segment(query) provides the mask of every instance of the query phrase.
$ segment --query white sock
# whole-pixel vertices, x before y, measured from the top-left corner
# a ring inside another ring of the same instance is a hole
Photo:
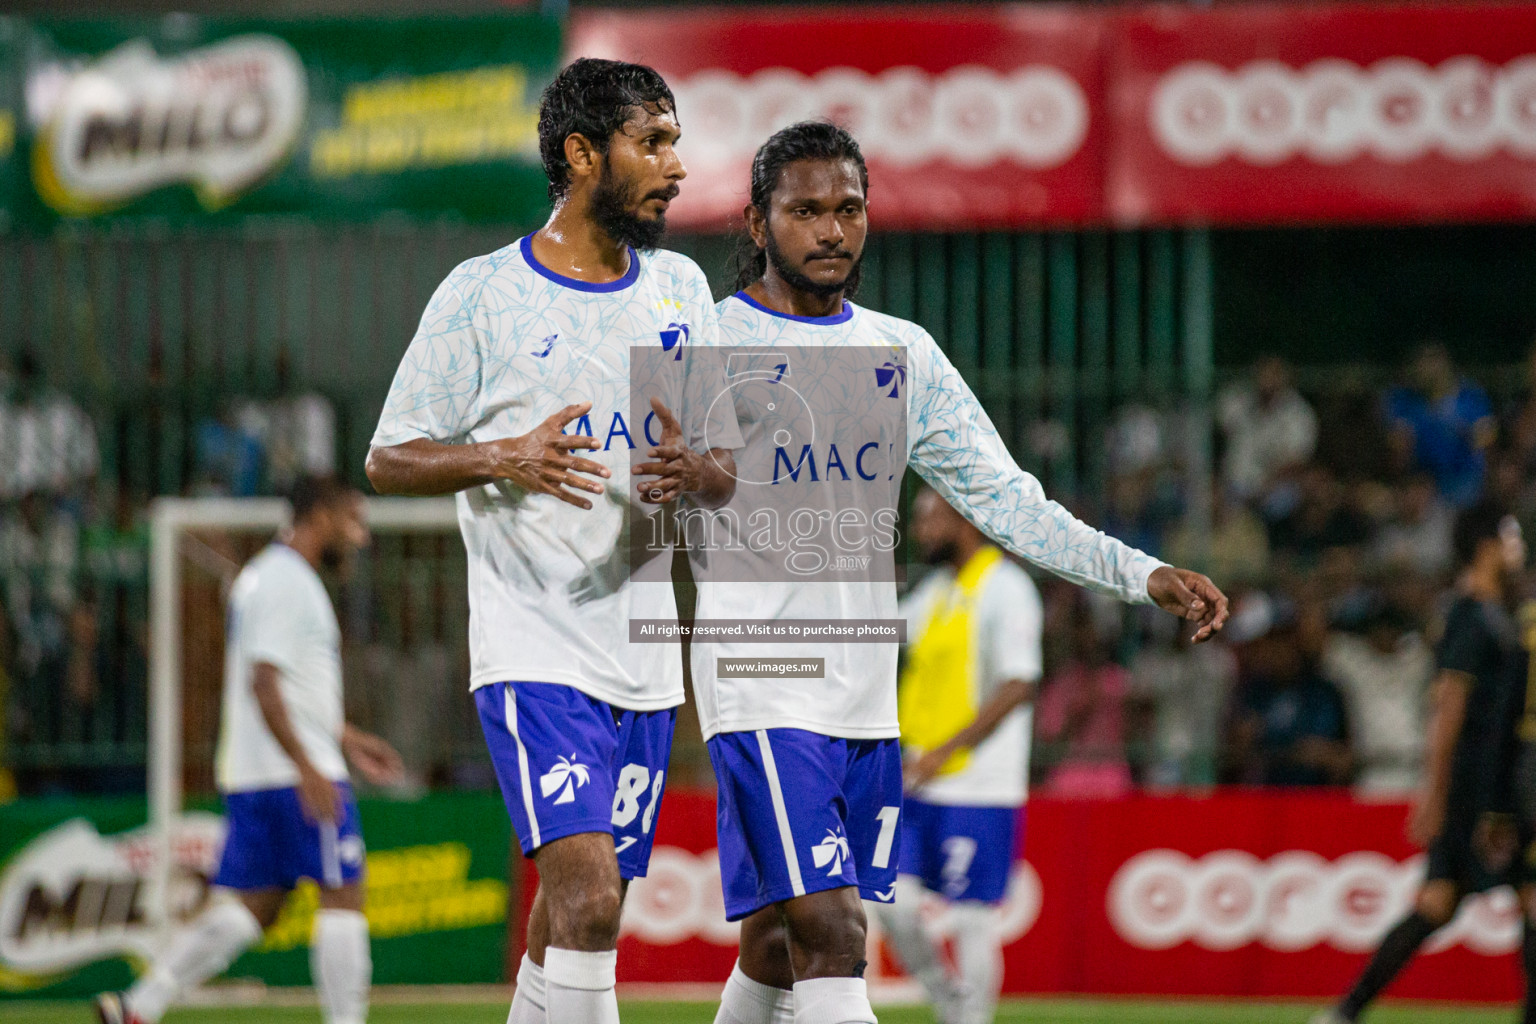
[[[158,1024],[173,1001],[186,991],[221,973],[246,949],[261,937],[262,927],[242,902],[226,895],[216,895],[214,903],[188,925],[178,930],[147,972],[126,992],[125,999],[131,1012],[149,1024]]]
[[[797,981],[793,988],[795,1009],[794,1024],[878,1024],[868,999],[866,981],[862,978],[820,978]]]
[[[617,951],[589,952],[549,947],[545,953],[544,978],[546,983],[548,1024],[618,1024],[619,1019],[615,988]]]
[[[714,1024],[794,1024],[794,999],[792,990],[782,989],[755,981],[743,973],[738,959],[722,992],[721,1003]]]
[[[920,881],[912,875],[898,875],[893,903],[874,905],[887,938],[906,972],[921,983],[942,1019],[948,1019],[956,998],[955,985],[944,965],[939,951],[923,929],[919,908],[924,889]]]
[[[360,911],[320,908],[315,915],[311,951],[311,967],[312,977],[327,1024],[364,1024],[367,1018],[372,966],[367,917]]]
[[[529,955],[525,952],[520,963],[507,1024],[547,1024],[547,995],[544,969],[532,961]]]
[[[957,1018],[960,1024],[992,1024],[1003,978],[1003,961],[1000,937],[997,932],[994,907],[974,901],[960,901],[954,904],[952,912],[955,924],[954,947],[961,988],[961,1008]]]

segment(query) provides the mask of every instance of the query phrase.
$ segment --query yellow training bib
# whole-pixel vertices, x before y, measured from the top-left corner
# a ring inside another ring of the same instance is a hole
[[[904,745],[923,751],[933,750],[949,740],[974,720],[979,706],[977,690],[974,611],[976,599],[988,575],[1005,557],[999,548],[988,545],[977,551],[957,573],[956,578],[934,605],[916,637],[909,644],[906,663],[899,684],[899,724]],[[959,751],[946,761],[939,774],[946,775],[962,771],[969,761],[970,751]]]

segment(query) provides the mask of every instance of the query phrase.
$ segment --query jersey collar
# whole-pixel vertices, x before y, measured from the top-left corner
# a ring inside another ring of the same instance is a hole
[[[596,283],[581,280],[557,273],[540,263],[534,255],[531,242],[532,233],[519,240],[520,251],[530,268],[540,275],[562,286],[580,291],[599,293],[620,291],[634,285],[639,273],[639,259],[634,247],[627,247],[629,259],[628,268],[623,276],[611,282]]]
[[[734,294],[735,298],[768,315],[796,322],[819,325],[835,325],[848,322],[853,316],[853,306],[845,298],[841,312],[829,316],[817,317],[802,316],[780,312],[763,305],[752,298],[744,289]]]

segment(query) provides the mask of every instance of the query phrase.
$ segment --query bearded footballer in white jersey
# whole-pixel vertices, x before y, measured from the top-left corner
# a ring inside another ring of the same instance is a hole
[[[875,1022],[864,984],[866,925],[861,899],[892,899],[902,787],[896,692],[896,644],[701,644],[692,649],[693,678],[719,791],[718,839],[727,917],[742,922],[740,957],[723,995],[716,1024]],[[1227,600],[1208,578],[1165,565],[1085,525],[1044,495],[1038,481],[1016,465],[967,385],[923,328],[850,303],[865,240],[867,172],[856,142],[844,129],[808,121],[776,132],[756,154],[745,221],[754,248],[734,295],[719,304],[722,346],[852,346],[883,350],[892,366],[870,365],[867,386],[906,400],[906,451],[896,453],[895,481],[909,464],[984,533],[1026,560],[1065,578],[1128,602],[1152,603],[1197,622],[1197,640],[1219,631],[1227,615]],[[893,619],[898,610],[894,583],[714,583],[697,563],[698,619]],[[822,657],[823,679],[728,679],[716,670],[721,658],[767,654]],[[754,466],[777,441],[739,402],[740,466]],[[721,514],[754,497],[743,482]]]
[[[503,794],[524,854],[537,864],[539,879],[509,1024],[611,1024],[619,1019],[614,984],[620,910],[627,880],[645,875],[683,681],[679,652],[672,646],[629,642],[629,621],[633,616],[677,617],[671,583],[633,580],[629,546],[630,523],[683,495],[706,508],[727,499],[733,485],[729,443],[704,455],[702,420],[675,395],[649,395],[655,415],[631,412],[631,347],[675,352],[686,380],[692,347],[714,345],[717,324],[707,280],[690,259],[655,248],[685,170],[673,147],[681,131],[671,91],[655,70],[634,64],[583,58],[561,72],[541,97],[539,144],[555,210],[544,227],[504,249],[460,264],[437,289],[400,366],[371,446],[367,473],[381,492],[420,495],[455,493],[468,556],[472,689]]]
[[[245,566],[231,589],[227,618],[226,665],[216,774],[229,826],[209,908],[176,934],[138,982],[126,992],[99,995],[95,1006],[102,1024],[156,1024],[179,996],[223,971],[271,925],[297,881],[309,877],[321,887],[311,949],[312,974],[326,1024],[364,1024],[372,969],[367,923],[363,913],[364,848],[345,762],[349,759],[371,783],[386,784],[402,778],[400,758],[387,743],[344,722],[339,627],[318,568],[340,566],[369,539],[359,493],[329,478],[304,478],[293,487],[293,526]]]

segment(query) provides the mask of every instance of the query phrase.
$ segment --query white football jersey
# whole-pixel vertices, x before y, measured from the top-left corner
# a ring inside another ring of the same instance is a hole
[[[870,366],[866,386],[905,397],[907,442],[904,460],[990,538],[1028,561],[1073,582],[1131,603],[1148,603],[1147,577],[1163,563],[1081,522],[1045,495],[1039,481],[1016,464],[975,396],[929,334],[916,324],[847,303],[842,314],[820,319],[777,314],[738,294],[719,303],[720,344],[727,346],[856,346],[887,351],[886,361]],[[897,643],[695,643],[691,646],[691,666],[704,734],[785,727],[850,738],[897,737]],[[897,589],[892,581],[715,583],[698,566],[698,619],[897,619]],[[824,678],[720,678],[718,658],[824,658]],[[736,410],[743,448],[737,455],[738,466],[772,461],[775,441],[740,403]],[[755,497],[740,486],[727,508],[746,520]]]
[[[394,379],[372,445],[389,447],[421,437],[442,443],[482,442],[525,434],[567,405],[590,401],[593,409],[565,432],[595,436],[603,448],[574,453],[608,467],[612,475],[589,511],[503,481],[459,492],[456,501],[468,558],[472,689],[502,681],[561,683],[619,707],[653,711],[683,702],[680,653],[674,643],[630,644],[629,618],[676,618],[672,583],[632,581],[628,535],[632,520],[654,513],[633,493],[630,468],[661,435],[651,418],[631,423],[631,346],[675,353],[679,361],[678,384],[694,361],[683,354],[715,343],[716,317],[706,277],[692,261],[674,252],[632,252],[625,277],[599,285],[561,276],[535,261],[530,236],[489,255],[470,259],[450,273],[431,299]],[[710,435],[702,425],[708,410],[686,405],[679,390],[661,396],[682,422],[689,445],[699,450],[706,435],[719,447],[733,447],[735,425]]]
[[[1017,679],[1037,684],[1042,674],[1043,609],[1039,593],[1026,572],[1014,563],[1003,560],[987,576],[976,595],[972,629],[976,705],[979,710],[1004,684]],[[937,776],[911,796],[929,804],[1019,807],[1027,798],[1033,715],[1032,703],[1012,708],[990,735],[970,750],[963,769]],[[933,571],[900,602],[901,615],[907,622],[909,643],[916,640],[927,626],[937,604],[955,584],[956,572],[947,566]]]
[[[242,792],[298,785],[298,769],[268,728],[253,691],[254,669],[259,662],[273,665],[278,671],[279,689],[293,730],[315,769],[336,782],[349,778],[340,746],[344,720],[339,628],[330,598],[317,572],[301,555],[283,543],[272,543],[241,570],[230,593],[227,615],[226,653],[220,736],[216,760],[216,781],[221,792]]]

